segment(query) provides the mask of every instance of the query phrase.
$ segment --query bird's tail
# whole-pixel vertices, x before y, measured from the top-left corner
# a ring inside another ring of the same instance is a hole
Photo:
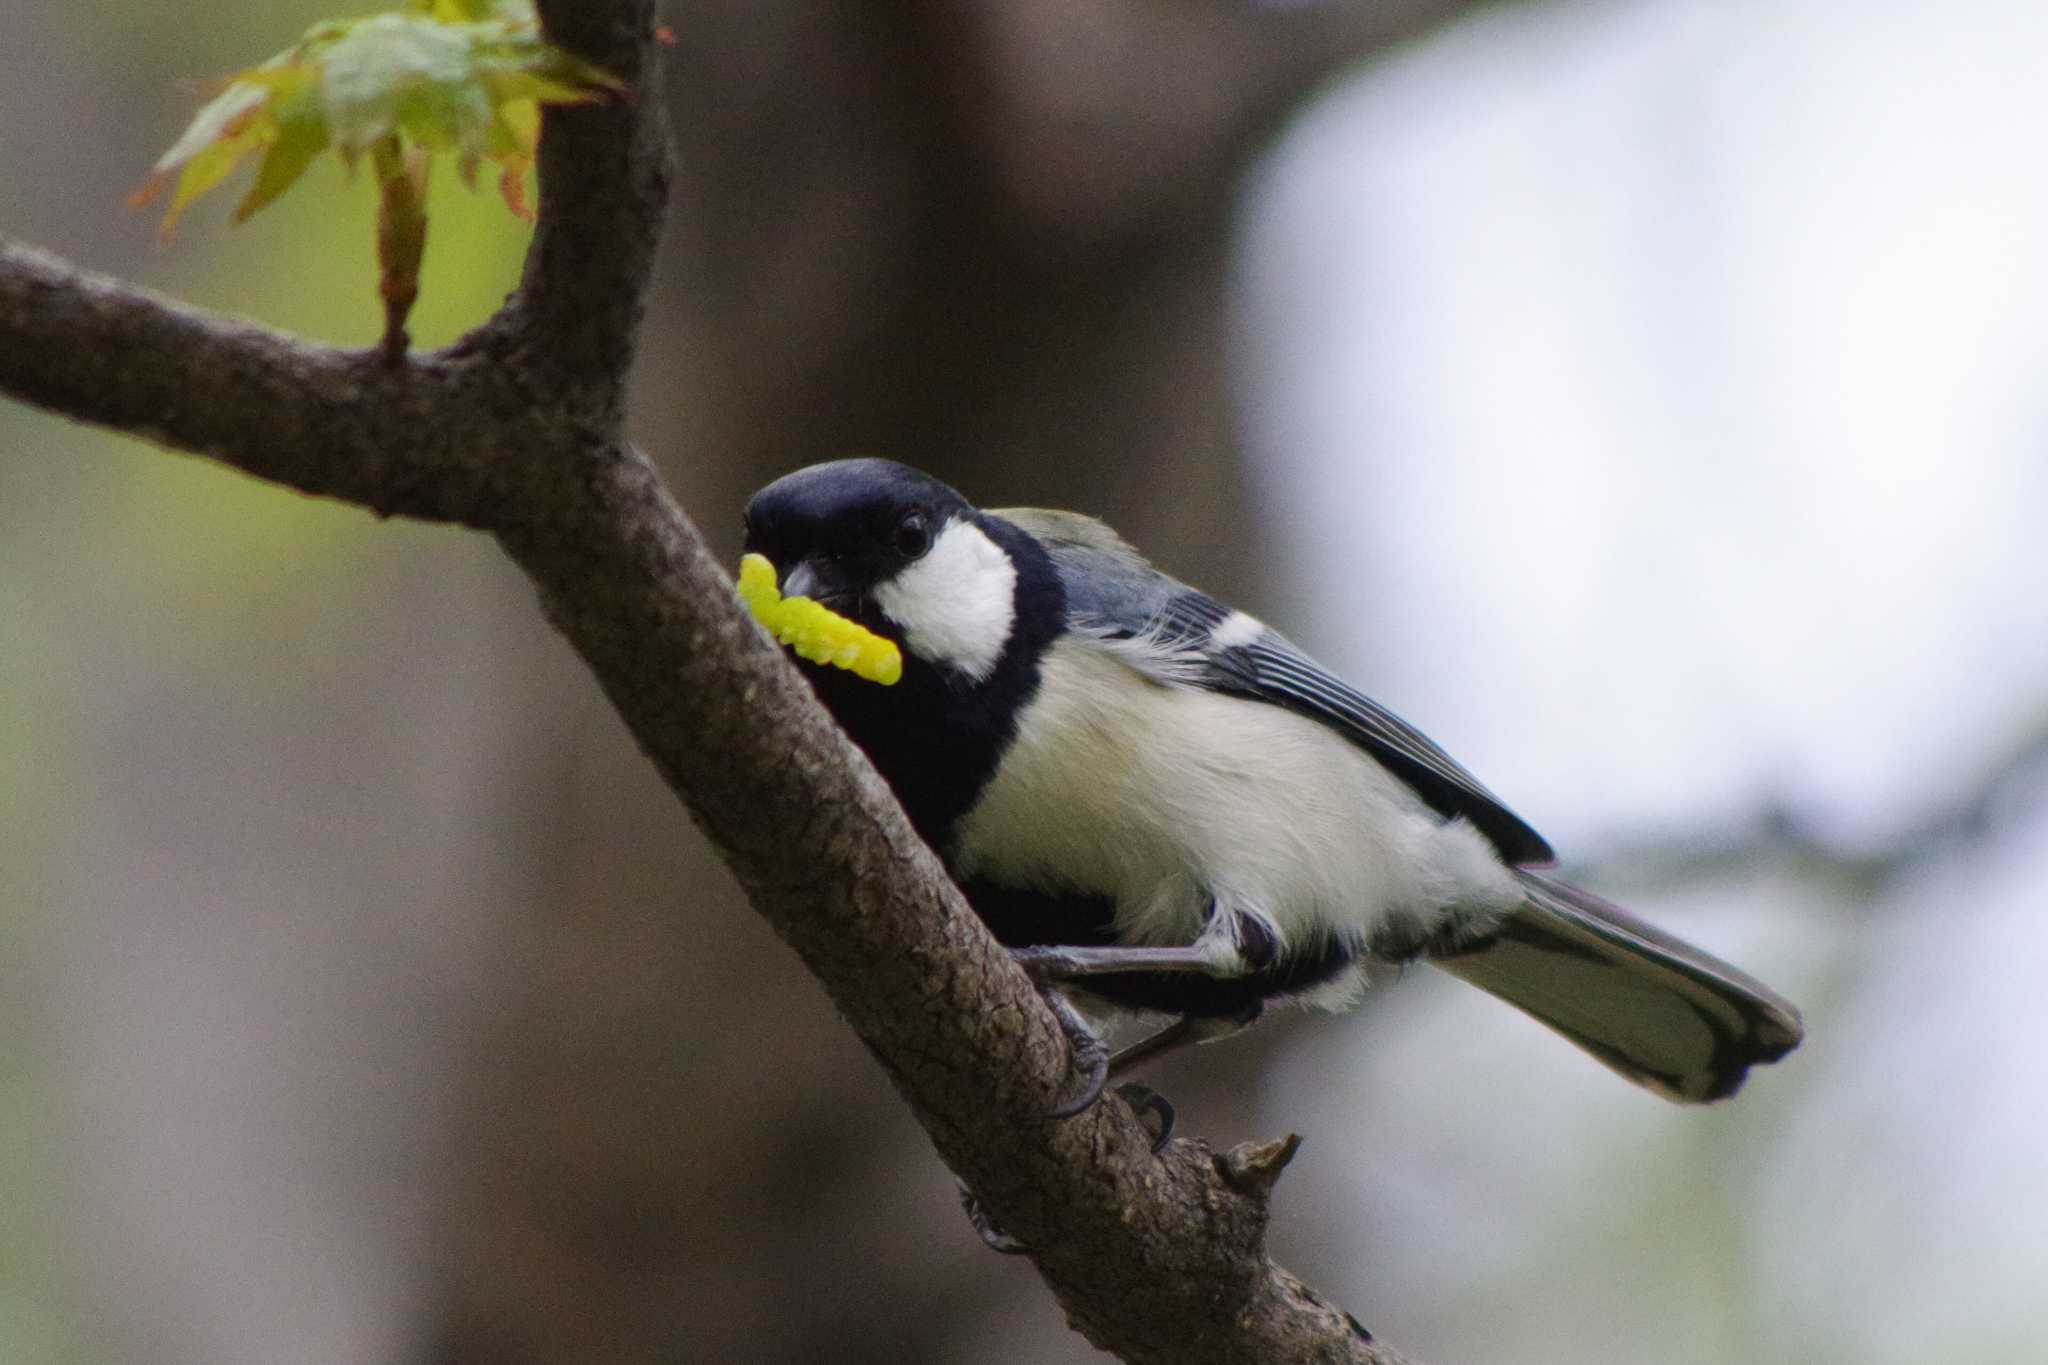
[[[1584,890],[1535,873],[1517,871],[1527,896],[1492,935],[1467,950],[1432,959],[1436,965],[1504,1000],[1565,1036],[1620,1074],[1676,1102],[1703,1102],[1724,1098],[1739,1089],[1751,1065],[1774,1062],[1798,1044],[1804,1031],[1798,1009],[1748,975]]]

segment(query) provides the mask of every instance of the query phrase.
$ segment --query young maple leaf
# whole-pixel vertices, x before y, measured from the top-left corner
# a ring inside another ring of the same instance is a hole
[[[451,151],[467,184],[486,160],[500,167],[499,190],[510,211],[525,219],[532,216],[524,195],[524,176],[536,153],[539,103],[583,103],[625,92],[622,81],[542,39],[529,4],[488,0],[412,0],[404,9],[358,19],[315,24],[292,49],[229,77],[130,198],[130,207],[144,206],[172,185],[158,234],[168,241],[183,211],[253,153],[263,152],[255,180],[231,216],[238,223],[284,194],[322,151],[332,148],[351,166],[366,151],[372,155],[380,193],[379,240],[387,318],[385,349],[402,354],[404,318],[414,296],[425,229],[423,195],[431,157]]]

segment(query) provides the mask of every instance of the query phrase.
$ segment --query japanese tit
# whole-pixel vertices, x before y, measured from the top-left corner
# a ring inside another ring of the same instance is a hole
[[[1105,525],[1075,513],[1035,509],[977,510],[947,485],[898,463],[859,458],[806,467],[759,490],[745,509],[746,548],[775,564],[785,595],[808,595],[902,646],[902,680],[884,687],[829,667],[802,665],[822,701],[873,762],[996,937],[1036,971],[1095,1003],[1174,1016],[1178,1021],[1118,1061],[1235,1030],[1277,999],[1341,1009],[1387,967],[1422,959],[1530,1013],[1623,1076],[1677,1102],[1709,1101],[1733,1094],[1751,1066],[1780,1059],[1803,1035],[1797,1008],[1744,973],[1587,892],[1532,870],[1555,861],[1546,841],[1433,742],[1323,669],[1275,631],[1156,570]]]

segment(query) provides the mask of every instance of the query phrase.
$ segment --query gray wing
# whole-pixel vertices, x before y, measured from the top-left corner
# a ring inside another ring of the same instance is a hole
[[[1155,643],[1161,679],[1277,705],[1325,725],[1371,754],[1445,818],[1462,817],[1482,832],[1511,866],[1552,864],[1556,857],[1546,841],[1430,739],[1326,670],[1278,633],[1240,617],[1231,608],[1157,571],[1102,523],[1070,513],[1018,508],[994,513],[1020,526],[1046,546],[1061,574],[1073,626],[1113,639]],[[1133,653],[1134,663],[1155,652]],[[1216,631],[1232,621],[1222,641]]]

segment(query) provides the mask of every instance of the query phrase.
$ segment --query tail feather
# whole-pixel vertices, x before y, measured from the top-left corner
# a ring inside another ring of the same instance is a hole
[[[1750,1066],[1777,1061],[1799,1043],[1804,1032],[1798,1009],[1751,977],[1591,893],[1536,873],[1519,871],[1528,896],[1492,936],[1466,950],[1433,959],[1434,964],[1512,1004],[1563,1035],[1625,1077],[1677,1102],[1703,1102],[1724,1098],[1739,1089]]]

